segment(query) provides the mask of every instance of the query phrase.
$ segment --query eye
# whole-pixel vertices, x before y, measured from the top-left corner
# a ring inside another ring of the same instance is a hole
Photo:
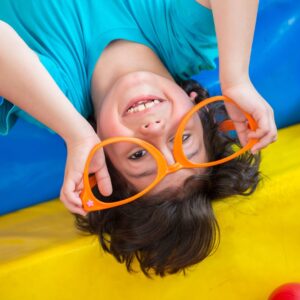
[[[191,135],[189,134],[184,134],[182,137],[182,141],[184,142],[188,140],[189,139]]]
[[[132,160],[136,160],[140,159],[146,155],[147,151],[145,150],[141,150],[137,151],[128,157],[128,159]]]
[[[183,134],[182,138],[182,142],[184,142],[189,139],[191,135],[189,134]],[[170,142],[173,143],[174,142],[174,138],[170,139]]]

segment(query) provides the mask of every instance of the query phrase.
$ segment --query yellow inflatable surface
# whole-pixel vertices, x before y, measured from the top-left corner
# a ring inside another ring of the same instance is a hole
[[[161,300],[188,299],[223,300],[264,300],[277,286],[287,282],[300,282],[300,125],[280,130],[278,141],[263,151],[262,171],[266,176],[255,194],[250,197],[237,197],[215,203],[214,207],[221,231],[221,244],[214,254],[189,270],[187,275],[172,275],[165,278],[146,279],[142,273],[132,275],[127,273],[124,266],[116,262],[114,258],[101,250],[96,237],[81,235],[73,225],[73,218],[58,200],[56,200],[0,217],[0,299],[11,300],[110,299],[157,299]]]

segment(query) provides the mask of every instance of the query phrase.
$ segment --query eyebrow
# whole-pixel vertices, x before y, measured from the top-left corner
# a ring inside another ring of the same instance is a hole
[[[152,169],[138,174],[127,173],[127,175],[133,178],[142,178],[147,176],[154,175],[158,172],[155,171],[158,169],[154,168],[156,169]],[[186,157],[189,161],[191,159],[198,154],[199,154],[199,149],[198,147],[195,151],[187,155]]]

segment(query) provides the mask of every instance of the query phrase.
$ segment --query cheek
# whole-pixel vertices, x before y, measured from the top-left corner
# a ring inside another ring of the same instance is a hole
[[[98,130],[100,137],[102,140],[107,138],[117,136],[118,134],[118,125],[113,118],[105,116],[101,117],[103,118],[100,118],[99,126]]]
[[[120,123],[118,116],[114,115],[111,111],[110,113],[100,114],[100,118],[98,124],[98,134],[101,140],[117,136],[129,136],[130,134],[129,130]]]

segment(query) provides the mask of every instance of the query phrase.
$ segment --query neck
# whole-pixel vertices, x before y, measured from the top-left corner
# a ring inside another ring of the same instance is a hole
[[[106,47],[96,64],[92,79],[91,89],[93,104],[95,112],[95,116],[98,116],[101,108],[101,103],[112,86],[120,77],[132,72],[143,71],[149,71],[165,77],[171,80],[173,80],[171,75],[157,56],[152,50],[144,45],[124,40],[116,40]]]

